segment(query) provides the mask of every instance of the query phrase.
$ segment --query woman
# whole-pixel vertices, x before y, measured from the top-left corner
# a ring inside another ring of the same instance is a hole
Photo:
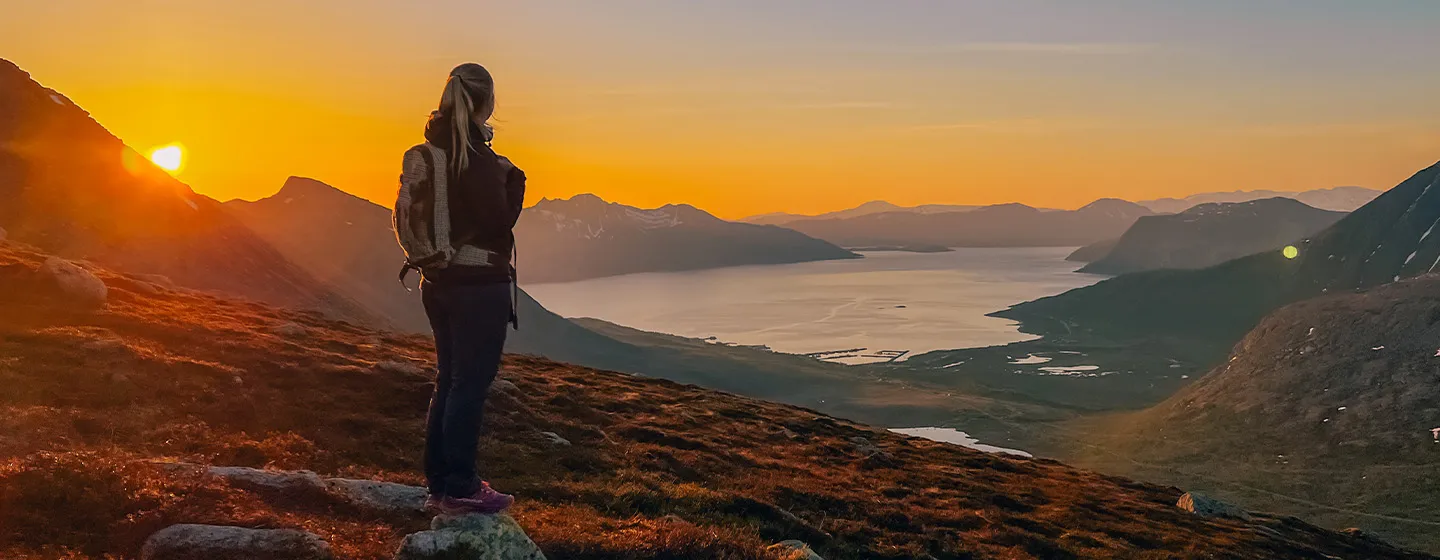
[[[454,255],[444,267],[425,269],[421,286],[423,303],[435,338],[438,374],[429,410],[424,466],[430,493],[426,508],[449,513],[497,513],[512,505],[514,497],[494,491],[477,473],[476,458],[484,406],[489,389],[498,372],[508,325],[515,321],[511,286],[515,280],[511,259],[514,251],[513,229],[523,206],[525,174],[489,147],[494,133],[488,122],[495,109],[494,81],[486,68],[469,62],[453,69],[449,76],[439,106],[426,125],[425,139],[446,152],[447,178],[447,202]]]

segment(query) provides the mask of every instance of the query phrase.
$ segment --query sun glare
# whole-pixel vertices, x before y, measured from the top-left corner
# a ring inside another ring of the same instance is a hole
[[[182,149],[179,145],[173,144],[167,146],[159,147],[150,152],[149,158],[155,165],[173,174],[181,169],[183,161],[184,154]]]

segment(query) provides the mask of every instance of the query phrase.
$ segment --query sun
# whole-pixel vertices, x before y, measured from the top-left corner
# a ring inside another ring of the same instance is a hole
[[[173,174],[177,172],[181,169],[184,158],[184,152],[181,146],[177,144],[168,145],[156,148],[150,152],[149,159],[157,166]]]

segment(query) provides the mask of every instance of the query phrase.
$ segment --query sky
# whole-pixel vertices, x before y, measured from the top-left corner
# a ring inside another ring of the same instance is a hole
[[[637,207],[689,202],[727,219],[778,211],[818,214],[881,198],[897,204],[1018,202],[1071,209],[1101,197],[1140,199],[1242,189],[1299,190],[1349,185],[1386,189],[1440,158],[1440,73],[1433,70],[1440,48],[1440,3],[1429,0],[892,0],[516,0],[342,1],[53,0],[7,4],[0,26],[0,54],[85,108],[112,132],[139,150],[179,142],[187,153],[179,179],[220,200],[269,197],[291,175],[311,177],[388,206],[393,203],[402,152],[417,142],[450,68],[466,60],[485,64],[498,80],[497,148],[530,176],[528,202],[589,192]]]

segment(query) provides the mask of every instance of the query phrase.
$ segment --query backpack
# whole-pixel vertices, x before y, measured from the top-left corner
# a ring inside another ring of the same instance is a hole
[[[432,268],[442,268],[449,263],[455,252],[450,239],[450,222],[447,204],[436,204],[437,200],[447,200],[447,176],[446,154],[444,150],[429,143],[413,146],[405,152],[398,194],[392,216],[392,224],[406,258],[397,276],[403,287],[409,272]]]
[[[447,267],[460,252],[460,264],[475,256],[455,249],[452,238],[448,203],[436,203],[448,200],[446,151],[428,142],[411,147],[404,155],[397,198],[392,214],[392,224],[406,258],[398,274],[398,282],[410,292],[404,281],[411,271],[421,271]],[[510,323],[514,328],[519,329],[518,309],[519,293],[518,282],[512,283]],[[501,160],[511,173],[515,172],[515,166],[501,155]],[[512,251],[515,245],[512,231]],[[512,265],[511,276],[516,274]]]

